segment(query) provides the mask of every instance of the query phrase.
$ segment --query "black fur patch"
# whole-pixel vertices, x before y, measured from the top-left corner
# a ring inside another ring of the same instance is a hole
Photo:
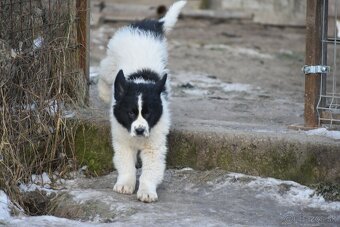
[[[160,80],[161,78],[157,73],[152,71],[153,70],[146,69],[142,69],[128,76],[128,80],[132,80],[141,79],[148,81],[156,82]]]
[[[163,22],[161,22],[157,20],[146,20],[148,19],[132,23],[130,26],[134,28],[138,28],[138,29],[146,31],[151,32],[157,37],[162,38],[164,37]]]
[[[152,127],[156,125],[160,118],[163,112],[162,100],[161,99],[161,94],[164,90],[166,78],[165,76],[154,83],[136,83],[131,80],[126,80],[122,71],[120,71],[117,77],[114,85],[115,87],[115,94],[116,103],[113,107],[114,115],[119,123],[123,126],[130,132],[131,130],[131,124],[135,121],[138,116],[138,96],[142,94],[142,116],[148,123],[150,131],[152,130]],[[119,94],[116,95],[116,92],[119,92]],[[138,78],[143,78],[141,77],[135,77]]]

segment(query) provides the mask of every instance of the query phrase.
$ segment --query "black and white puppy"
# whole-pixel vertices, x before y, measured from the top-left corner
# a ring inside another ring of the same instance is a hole
[[[118,173],[118,178],[113,190],[119,193],[130,194],[134,192],[136,183],[136,170],[135,166],[138,150],[142,161],[142,173],[139,180],[140,184],[137,193],[137,198],[144,202],[152,202],[158,199],[156,189],[163,179],[165,167],[165,158],[167,150],[166,143],[170,125],[170,119],[168,107],[169,83],[167,79],[167,47],[165,34],[171,30],[177,21],[178,16],[187,1],[177,1],[170,8],[164,17],[159,20],[143,20],[121,28],[114,35],[108,45],[107,56],[100,64],[100,78],[98,83],[99,95],[104,101],[111,104],[110,112],[113,148],[115,152],[113,161]]]

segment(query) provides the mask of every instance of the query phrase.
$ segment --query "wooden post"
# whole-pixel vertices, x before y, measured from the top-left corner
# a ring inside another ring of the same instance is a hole
[[[79,54],[80,67],[83,71],[86,83],[86,89],[85,104],[89,104],[89,49],[88,51],[89,45],[89,38],[90,33],[89,30],[90,10],[89,1],[87,0],[76,0],[77,18],[78,18],[77,29],[77,36],[78,44],[80,45]]]
[[[321,65],[321,55],[322,43],[321,39],[322,31],[322,12],[321,12],[323,0],[307,0],[306,27],[306,40],[305,61],[305,65]],[[319,124],[317,110],[317,105],[319,100],[320,94],[320,90],[321,74],[306,74],[305,77],[305,91],[304,98],[305,96],[304,123],[305,128],[316,128]]]

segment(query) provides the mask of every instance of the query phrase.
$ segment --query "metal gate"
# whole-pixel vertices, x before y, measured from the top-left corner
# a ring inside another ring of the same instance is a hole
[[[340,3],[336,0],[307,0],[307,6],[306,29],[306,57],[304,70],[305,76],[305,127],[310,128],[314,128],[323,125],[327,125],[330,127],[337,127],[340,122],[340,86],[339,88],[340,74],[337,64],[340,56],[340,51],[338,47],[340,43],[340,17],[338,21],[338,14],[340,14]]]

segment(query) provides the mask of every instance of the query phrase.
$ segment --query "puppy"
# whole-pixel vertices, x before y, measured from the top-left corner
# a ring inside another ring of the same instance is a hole
[[[142,160],[142,173],[139,180],[139,187],[137,193],[138,200],[145,202],[153,202],[158,200],[156,189],[163,179],[165,167],[165,158],[167,150],[166,143],[170,125],[170,119],[168,107],[168,99],[170,88],[167,78],[167,47],[165,35],[173,28],[177,20],[178,16],[187,1],[176,1],[169,9],[165,16],[159,20],[147,20],[139,21],[119,29],[109,42],[106,58],[102,60],[100,67],[100,78],[98,83],[99,95],[105,102],[111,103],[110,114],[112,138],[113,147],[115,152],[113,160],[114,165],[118,172],[118,178],[113,190],[119,193],[130,194],[134,193],[136,182],[136,170],[135,166],[138,151]]]

